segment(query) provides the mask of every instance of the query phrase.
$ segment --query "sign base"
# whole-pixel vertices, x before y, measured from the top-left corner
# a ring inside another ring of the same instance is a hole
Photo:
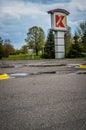
[[[65,58],[65,50],[64,37],[64,33],[66,32],[59,31],[55,31],[55,58]]]

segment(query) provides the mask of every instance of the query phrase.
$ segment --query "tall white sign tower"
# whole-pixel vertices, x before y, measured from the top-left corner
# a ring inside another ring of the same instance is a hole
[[[67,32],[67,15],[69,15],[69,12],[68,11],[63,9],[60,9],[56,8],[58,9],[49,10],[48,13],[51,14],[51,28],[55,33],[55,58],[64,58],[65,56],[65,49],[64,36],[66,30]]]

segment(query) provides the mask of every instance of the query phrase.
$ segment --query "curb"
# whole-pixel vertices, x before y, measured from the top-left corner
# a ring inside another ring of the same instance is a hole
[[[86,65],[82,64],[78,66],[80,67],[78,68],[85,69],[86,69]]]
[[[0,80],[7,79],[9,78],[9,75],[5,73],[6,74],[0,74]]]

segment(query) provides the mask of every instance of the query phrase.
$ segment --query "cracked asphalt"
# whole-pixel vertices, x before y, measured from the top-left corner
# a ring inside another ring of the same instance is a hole
[[[86,74],[78,74],[79,69],[75,69],[74,66],[82,63],[86,63],[86,61],[79,60],[77,61],[70,61],[72,60],[67,61],[63,60],[59,61],[55,60],[57,61],[9,61],[11,62],[5,61],[0,61],[0,73],[4,73],[5,72],[9,74],[14,73],[21,73],[26,72],[31,73],[48,72],[57,71],[55,72],[66,71],[71,71],[71,73],[60,73],[62,74],[57,73],[53,74],[47,73],[48,74],[45,73],[37,75],[31,75],[26,77],[12,78],[7,79],[3,80],[0,81],[0,130],[86,130]],[[10,65],[10,67],[9,68],[5,66],[6,65]],[[46,64],[52,65],[53,66],[46,66]],[[17,66],[15,67],[11,67],[16,64]],[[5,67],[2,67],[2,64],[4,64]],[[23,66],[18,66],[18,65],[22,65]]]

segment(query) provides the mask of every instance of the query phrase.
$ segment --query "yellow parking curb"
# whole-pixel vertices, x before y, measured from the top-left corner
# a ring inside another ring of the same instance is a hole
[[[9,78],[9,75],[7,74],[0,74],[0,80],[7,79]]]
[[[79,66],[79,68],[86,69],[86,65],[83,64]]]

